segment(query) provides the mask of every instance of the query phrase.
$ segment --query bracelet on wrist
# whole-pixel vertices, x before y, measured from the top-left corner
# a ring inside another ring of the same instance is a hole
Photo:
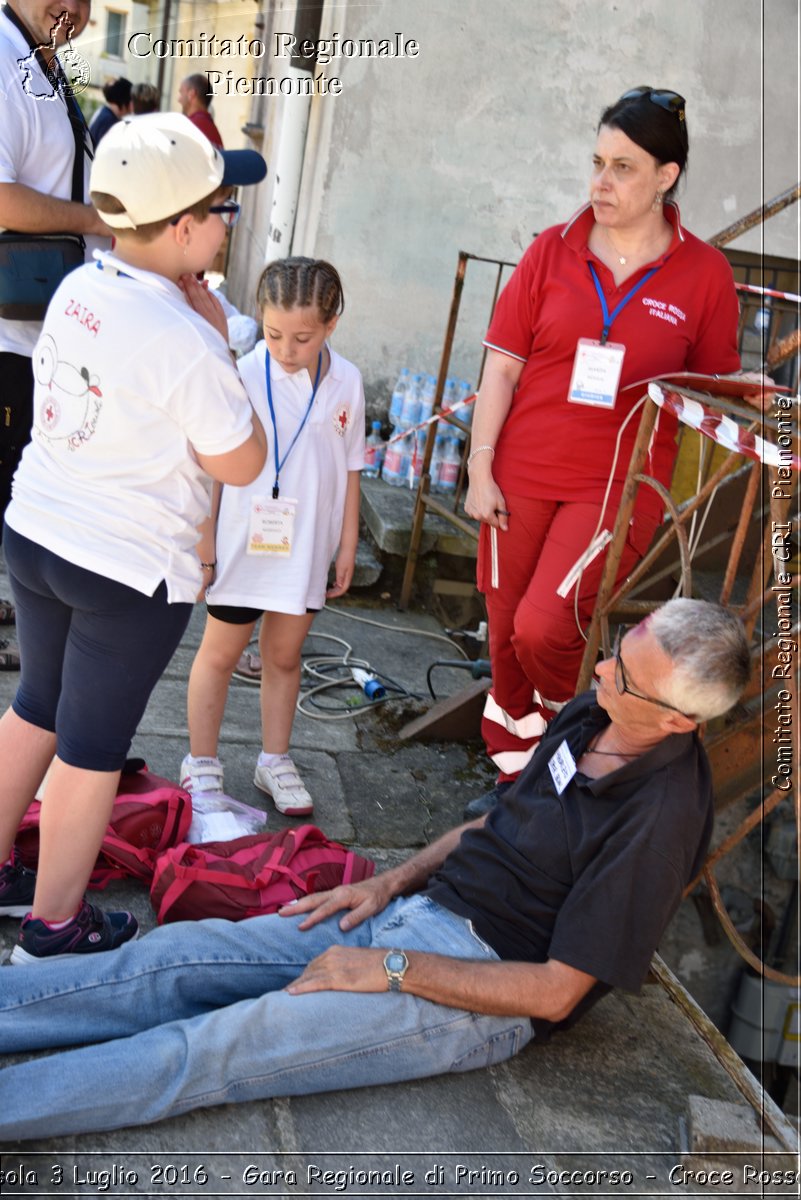
[[[201,562],[200,564],[202,569],[207,570],[214,570],[217,564],[216,560],[212,562]]]
[[[468,468],[475,456],[483,452],[490,452],[493,457],[495,456],[495,447],[486,443],[485,445],[481,445],[471,450],[467,460]]]

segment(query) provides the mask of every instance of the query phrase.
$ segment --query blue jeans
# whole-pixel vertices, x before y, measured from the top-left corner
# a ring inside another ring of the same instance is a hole
[[[532,1033],[528,1018],[486,1016],[450,1008],[403,993],[316,992],[293,996],[281,990],[330,945],[394,947],[482,961],[497,961],[497,954],[474,933],[471,924],[423,896],[394,899],[383,912],[345,933],[338,926],[339,915],[303,933],[296,928],[302,918],[262,916],[235,923],[213,919],[165,926],[115,951],[34,966],[3,969],[0,987],[0,1052],[9,1053],[91,1042],[99,1043],[0,1070],[0,1136],[19,1139],[104,1130],[155,1122],[196,1108],[232,1102],[346,1089],[478,1068],[505,1060],[526,1045]]]

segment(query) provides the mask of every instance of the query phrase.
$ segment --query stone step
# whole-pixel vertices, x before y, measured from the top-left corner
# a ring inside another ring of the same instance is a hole
[[[382,564],[370,545],[360,537],[357,547],[354,573],[351,586],[355,588],[368,588],[377,582],[382,572]]]
[[[382,480],[361,477],[361,516],[380,553],[404,556],[408,555],[417,492],[407,488],[391,487]],[[467,559],[476,558],[477,542],[447,520],[429,512],[425,518],[419,550],[421,554],[432,552]],[[470,522],[478,532],[479,523]]]

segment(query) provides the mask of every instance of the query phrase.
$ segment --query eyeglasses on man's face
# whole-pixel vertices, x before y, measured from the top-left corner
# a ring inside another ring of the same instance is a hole
[[[633,626],[619,626],[612,649],[612,656],[615,661],[615,682],[619,695],[627,694],[644,701],[677,713],[691,720],[696,719],[670,703],[656,697],[650,696],[630,688],[620,650],[622,638]]]

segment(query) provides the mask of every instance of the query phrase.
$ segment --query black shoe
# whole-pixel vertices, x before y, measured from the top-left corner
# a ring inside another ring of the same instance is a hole
[[[112,950],[137,937],[138,923],[131,913],[124,911],[107,913],[84,901],[75,918],[62,928],[52,930],[43,920],[26,917],[23,921],[16,945],[9,959],[12,965],[33,964],[52,959]]]
[[[0,916],[24,917],[30,912],[33,902],[37,873],[23,866],[17,850],[13,848],[10,862],[0,868]]]
[[[16,671],[20,670],[20,658],[18,650],[14,647],[10,645],[9,640],[5,638],[0,638],[0,671]]]
[[[503,781],[498,783],[491,789],[482,795],[471,800],[464,808],[463,815],[465,821],[470,821],[482,816],[489,812],[512,785],[513,781]]]

